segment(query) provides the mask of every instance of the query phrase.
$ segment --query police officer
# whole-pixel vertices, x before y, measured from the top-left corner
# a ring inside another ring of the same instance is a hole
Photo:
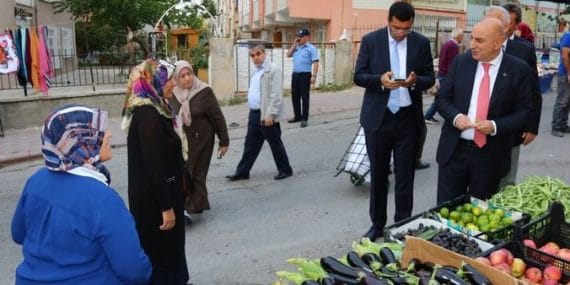
[[[319,67],[319,54],[317,49],[309,42],[310,38],[310,33],[308,29],[304,28],[297,32],[294,44],[290,48],[287,53],[288,58],[293,58],[293,69],[291,89],[292,95],[292,101],[294,113],[294,118],[287,121],[290,123],[295,123],[300,121],[302,128],[306,127],[309,114],[309,97],[310,85],[315,83]]]

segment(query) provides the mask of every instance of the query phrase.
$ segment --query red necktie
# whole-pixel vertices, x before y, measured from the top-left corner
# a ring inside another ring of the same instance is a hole
[[[477,104],[476,115],[476,122],[487,120],[488,111],[489,107],[490,91],[490,78],[489,71],[490,63],[483,63],[484,73],[483,77],[480,84]],[[486,144],[487,140],[486,135],[475,129],[474,137],[474,141],[477,146],[481,148]]]

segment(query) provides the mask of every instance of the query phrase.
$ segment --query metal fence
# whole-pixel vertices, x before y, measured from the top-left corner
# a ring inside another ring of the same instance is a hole
[[[50,87],[66,87],[96,85],[115,84],[125,84],[130,69],[143,59],[143,53],[132,53],[114,52],[112,53],[92,53],[88,55],[51,55],[51,62],[55,73],[50,82]],[[0,90],[23,89],[19,84],[17,74],[12,73],[0,75]],[[31,82],[26,85],[31,88]]]
[[[235,68],[236,92],[246,92],[249,87],[249,83],[251,75],[255,67],[251,61],[249,55],[249,43],[237,43],[234,47]],[[283,43],[265,42],[267,59],[280,67],[282,71],[283,83],[283,89],[290,89],[291,85],[292,71],[292,59],[287,57],[287,52],[293,43]],[[318,49],[320,57],[319,66],[319,70],[315,85],[317,86],[329,84],[334,84],[334,67],[335,49],[336,45],[333,43],[311,43]]]

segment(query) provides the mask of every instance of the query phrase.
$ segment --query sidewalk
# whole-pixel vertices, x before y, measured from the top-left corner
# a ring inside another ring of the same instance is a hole
[[[41,126],[37,126],[23,129],[10,129],[4,130],[5,137],[0,137],[0,166],[30,160],[41,158],[41,146],[40,138]],[[311,92],[311,98],[309,128],[310,130],[311,124],[318,123],[321,115],[354,110],[354,117],[358,116],[362,102],[363,88],[357,87],[353,87],[342,91],[332,92]],[[240,129],[246,127],[247,123],[248,109],[246,104],[221,107],[227,122],[230,134],[230,139],[245,136],[245,131]],[[121,147],[126,145],[126,134],[120,129],[121,117],[114,117],[109,119],[109,128],[112,132],[111,143],[113,147]],[[290,97],[284,97],[285,111],[285,116],[284,121],[291,117],[293,113]],[[282,121],[282,129],[299,128],[299,124],[289,124]],[[57,95],[52,92],[49,95]],[[238,124],[235,128],[231,126]]]

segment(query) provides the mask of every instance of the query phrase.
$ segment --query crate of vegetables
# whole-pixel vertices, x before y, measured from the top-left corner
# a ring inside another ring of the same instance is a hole
[[[564,208],[562,204],[555,202],[550,206],[550,210],[545,214],[539,218],[521,227],[515,227],[517,239],[523,241],[525,258],[534,262],[546,265],[551,265],[555,266],[567,274],[570,274],[570,225],[565,221]]]
[[[526,214],[514,211],[508,211],[502,208],[491,205],[485,201],[466,195],[462,195],[455,199],[442,204],[429,211],[435,213],[439,220],[452,228],[495,244],[499,244],[508,241],[513,240],[515,236],[513,224],[518,223],[522,224],[526,223],[530,220],[530,216]]]
[[[518,279],[525,280],[533,284],[565,284],[570,281],[570,276],[561,271],[558,267],[550,265],[541,264],[529,259],[525,258],[523,248],[520,242],[516,241],[511,241],[497,246],[485,252],[474,260],[497,269]]]

